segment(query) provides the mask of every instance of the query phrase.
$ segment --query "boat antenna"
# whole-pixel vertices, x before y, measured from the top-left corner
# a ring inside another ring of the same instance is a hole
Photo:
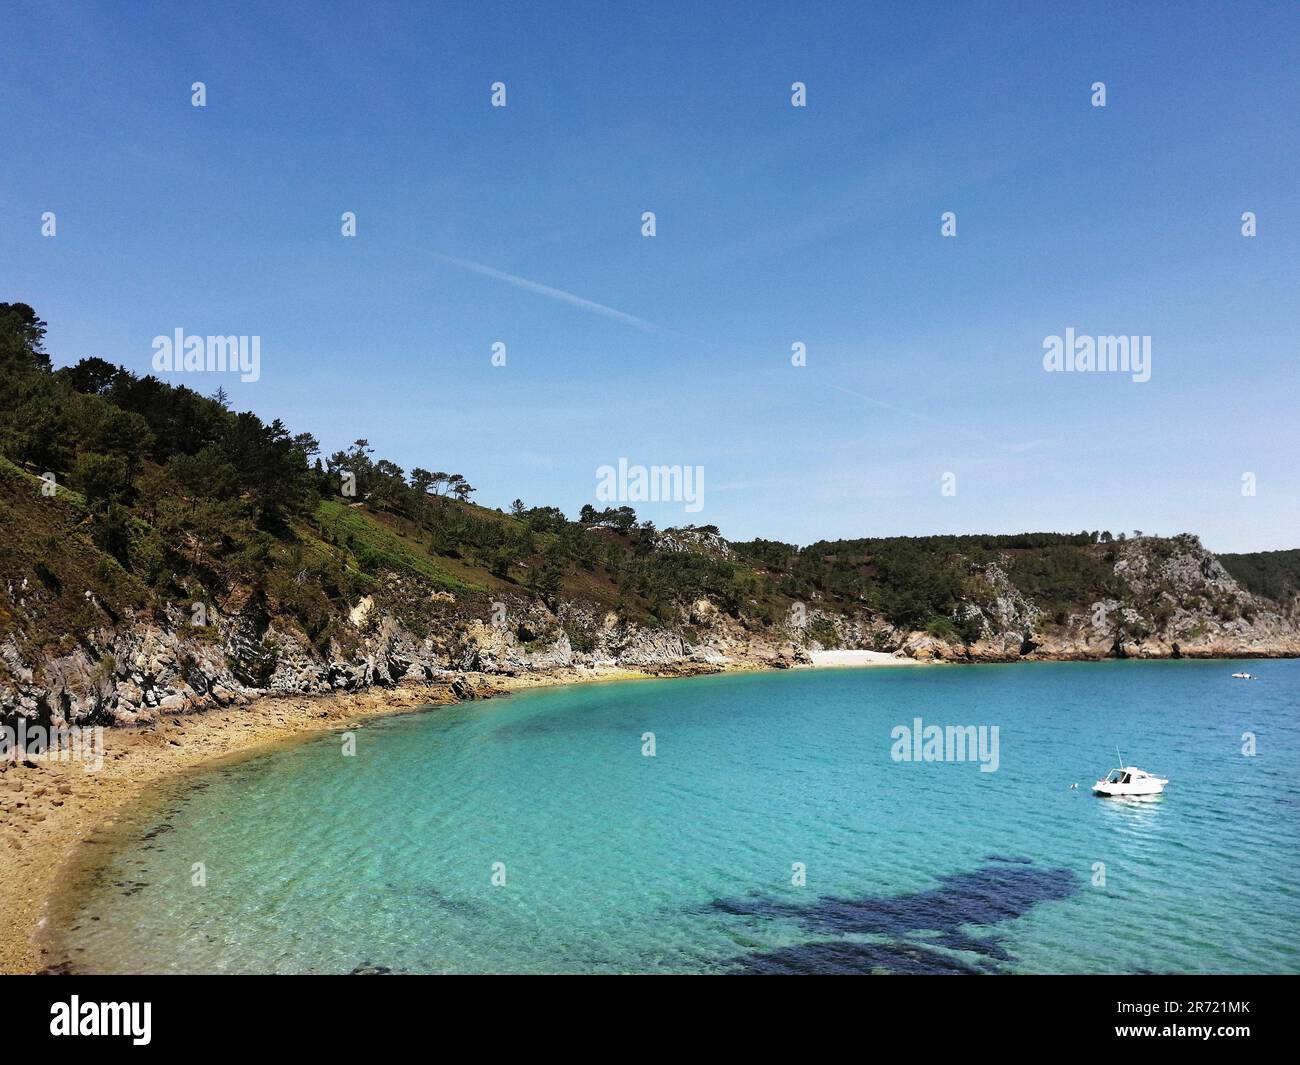
[[[1117,743],[1116,747],[1117,751],[1117,755],[1119,759],[1119,763],[1118,767],[1123,770],[1124,766],[1124,761],[1122,755],[1119,748]]]

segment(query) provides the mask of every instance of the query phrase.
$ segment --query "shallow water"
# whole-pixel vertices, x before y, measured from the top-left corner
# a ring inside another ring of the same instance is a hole
[[[335,734],[204,774],[114,855],[62,937],[76,969],[99,972],[349,972],[360,967],[409,972],[1300,972],[1300,661],[1249,662],[1258,682],[1230,680],[1240,662],[1099,663],[808,671],[567,687],[385,719],[357,730],[353,758]],[[977,762],[902,762],[891,759],[891,730],[920,716],[927,725],[998,725],[998,771],[982,773]],[[1088,786],[1114,764],[1116,742],[1127,761],[1172,779],[1164,796],[1141,804],[1092,798]],[[1243,732],[1257,735],[1257,755],[1242,755]],[[655,756],[642,755],[645,732],[654,733]],[[795,862],[806,866],[806,885],[793,884]],[[207,884],[195,886],[195,863],[203,863]]]

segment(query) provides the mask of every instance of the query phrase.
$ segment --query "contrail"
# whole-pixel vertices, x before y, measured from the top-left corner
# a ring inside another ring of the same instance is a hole
[[[648,332],[658,331],[659,327],[641,318],[563,290],[550,286],[479,263],[432,252],[426,252],[435,258],[464,270],[499,280],[519,288],[581,308]]]
[[[838,385],[830,384],[829,387],[855,397],[866,402],[885,409],[937,425],[949,425],[931,416],[904,408]]]

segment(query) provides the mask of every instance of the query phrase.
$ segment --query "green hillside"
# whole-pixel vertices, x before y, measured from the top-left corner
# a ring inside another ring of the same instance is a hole
[[[764,540],[728,544],[711,526],[662,532],[627,508],[585,508],[575,521],[553,507],[515,503],[509,512],[479,507],[464,475],[416,467],[408,471],[376,456],[366,439],[326,456],[313,435],[230,410],[224,393],[207,396],[91,358],[55,371],[43,347],[45,324],[25,304],[0,304],[0,490],[5,534],[0,540],[0,637],[12,634],[26,651],[65,647],[91,629],[119,624],[125,615],[158,617],[205,602],[221,609],[253,607],[300,629],[316,648],[351,638],[347,612],[364,595],[389,608],[419,634],[452,609],[484,617],[495,599],[521,595],[551,605],[574,600],[633,622],[683,626],[689,605],[703,598],[755,631],[782,622],[794,602],[815,606],[823,613],[880,617],[897,627],[970,643],[982,624],[967,607],[995,609],[1003,578],[1039,610],[1042,626],[1060,625],[1098,600],[1127,598],[1157,618],[1161,589],[1129,587],[1114,574],[1124,536],[1104,532],[878,538],[796,545]],[[1224,556],[1224,564],[1249,590],[1283,604],[1300,590],[1300,551]],[[1148,539],[1153,558],[1179,550],[1178,542]]]

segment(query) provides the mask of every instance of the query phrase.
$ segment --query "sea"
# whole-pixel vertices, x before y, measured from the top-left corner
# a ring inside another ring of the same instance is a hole
[[[797,670],[571,685],[395,715],[194,773],[109,848],[75,887],[53,936],[72,971],[104,973],[707,973],[711,974],[1300,973],[1300,660],[1059,663]],[[1145,801],[1095,798],[1090,786],[1122,760],[1170,780],[1162,795]]]

